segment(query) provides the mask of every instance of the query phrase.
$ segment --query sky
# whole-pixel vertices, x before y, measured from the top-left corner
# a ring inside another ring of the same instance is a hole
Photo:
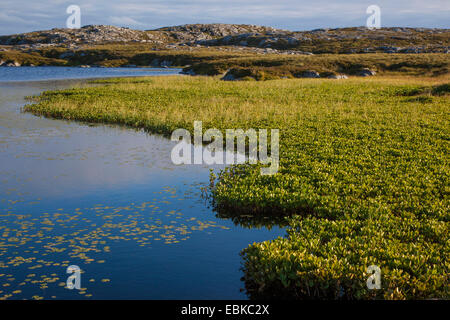
[[[293,31],[366,25],[367,17],[366,10],[369,5],[378,5],[381,9],[381,27],[401,26],[406,27],[450,28],[450,0],[324,0],[213,0],[133,0],[127,1],[107,0],[0,0],[0,35],[3,35],[55,28],[64,28],[69,15],[65,12],[69,5],[78,5],[81,10],[81,25],[103,24],[127,27],[144,30],[176,25],[196,23],[223,23],[264,25]]]

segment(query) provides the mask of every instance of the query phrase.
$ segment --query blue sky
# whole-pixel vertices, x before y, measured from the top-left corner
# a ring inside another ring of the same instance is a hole
[[[166,26],[193,23],[235,23],[265,25],[292,30],[307,30],[326,27],[363,26],[367,20],[366,8],[370,5],[375,4],[381,7],[381,26],[435,27],[450,28],[450,0],[342,0],[338,1],[322,0],[220,0],[132,0],[128,1],[108,0],[34,0],[0,0],[0,35],[63,27],[68,16],[65,9],[73,3],[81,7],[81,25],[94,24],[107,24],[145,30]]]

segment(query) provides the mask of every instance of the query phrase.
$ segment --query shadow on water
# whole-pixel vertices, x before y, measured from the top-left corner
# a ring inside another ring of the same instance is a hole
[[[216,206],[207,186],[202,187],[202,193],[201,195],[204,200],[206,206],[214,212],[217,219],[231,221],[235,226],[251,230],[252,229],[265,229],[270,230],[274,228],[286,228],[289,224],[289,215],[282,215],[275,213],[263,213],[259,212],[254,214],[244,213],[241,211]]]
[[[288,226],[288,222],[286,217],[276,216],[267,216],[255,214],[256,215],[244,214],[236,214],[231,211],[220,210],[216,212],[215,210],[217,219],[230,220],[233,222],[235,226],[238,226],[249,229],[258,229],[265,228],[269,230],[276,227],[284,228]]]

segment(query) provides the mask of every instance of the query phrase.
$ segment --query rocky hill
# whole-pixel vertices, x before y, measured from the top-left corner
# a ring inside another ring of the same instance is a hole
[[[166,27],[154,30],[155,31],[165,32],[165,33],[176,41],[183,43],[193,41],[201,45],[203,41],[211,40],[228,36],[235,36],[245,34],[264,34],[284,32],[286,31],[278,29],[270,27],[251,25],[223,24],[190,24],[186,25],[176,26],[170,27]]]
[[[49,44],[95,44],[125,42],[183,43],[189,41],[198,42],[204,40],[209,40],[232,35],[230,36],[249,33],[265,34],[273,32],[283,32],[283,30],[278,30],[271,27],[248,25],[222,24],[192,24],[186,25],[167,27],[147,31],[137,30],[121,27],[102,25],[91,25],[85,26],[79,29],[72,29],[56,28],[49,30],[32,32],[7,36],[0,36],[0,45]]]
[[[127,42],[140,41],[149,39],[149,35],[145,31],[135,30],[121,27],[98,25],[91,25],[76,29],[60,29],[56,28],[45,31],[37,31],[33,32],[0,37],[0,44],[5,45],[19,45],[42,44],[66,45],[83,43],[88,44],[96,44],[108,42]]]
[[[280,50],[298,50],[315,53],[369,53],[373,52],[396,53],[448,52],[450,48],[450,29],[400,28],[384,28],[376,30],[370,30],[364,27],[356,27],[354,28],[320,29],[309,31],[294,32],[275,30],[263,33],[259,32],[247,33],[235,35],[229,35],[217,39],[207,40],[200,40],[195,42],[202,45],[219,46],[227,46],[231,45],[248,47],[269,48]]]
[[[147,43],[156,47],[174,48],[181,47],[212,47],[252,48],[256,51],[267,52],[289,51],[293,53],[368,53],[373,52],[396,53],[426,53],[433,52],[448,53],[450,48],[450,29],[402,28],[384,28],[376,30],[370,30],[364,27],[329,29],[320,29],[309,31],[300,31],[296,32],[269,27],[250,25],[222,24],[191,24],[144,31],[112,26],[95,25],[85,26],[79,29],[54,29],[0,37],[0,45],[12,46],[21,49],[29,49],[53,46],[73,47],[80,45],[95,45],[109,43]]]

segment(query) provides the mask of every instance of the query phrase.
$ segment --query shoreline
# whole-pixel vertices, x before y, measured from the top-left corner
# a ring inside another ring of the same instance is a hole
[[[18,267],[10,263],[4,271],[18,280],[9,288],[3,287],[0,298],[15,299],[29,299],[36,295],[50,300],[55,296],[59,299],[121,299],[126,298],[167,299],[210,298],[248,299],[239,289],[243,287],[241,280],[239,249],[253,242],[275,238],[286,234],[282,228],[245,230],[231,220],[223,220],[215,215],[200,198],[199,183],[208,181],[209,169],[200,167],[172,167],[169,156],[171,147],[166,138],[141,132],[134,132],[133,128],[108,128],[109,124],[90,126],[72,121],[56,121],[19,113],[18,109],[23,106],[22,95],[37,92],[41,86],[45,92],[68,84],[61,81],[40,84],[28,83],[26,87],[12,84],[11,90],[3,90],[2,109],[7,114],[2,119],[0,146],[3,177],[0,191],[8,206],[1,206],[3,227],[14,231],[18,224],[24,223],[29,227],[21,230],[24,241],[41,240],[42,246],[30,241],[16,248],[17,242],[8,242],[5,264],[17,255],[59,263],[68,260],[86,271],[84,281],[88,296],[58,286],[58,282],[48,284],[48,288],[43,292],[38,285],[29,283],[21,288],[22,293],[14,293],[16,285],[32,272],[39,274],[54,274],[64,282],[68,275],[61,266],[44,266],[38,270],[29,270],[36,262],[20,261]],[[91,246],[79,244],[75,250],[70,242],[77,231],[82,231],[76,236],[89,242],[95,240],[103,242],[94,253]],[[95,263],[87,264],[84,260],[68,252],[86,249],[88,258],[95,259]],[[131,237],[125,229],[135,223],[142,233]],[[57,244],[64,252],[54,252],[45,245],[55,245],[54,237],[60,237]],[[197,284],[194,290],[178,279],[185,276]],[[24,193],[19,203],[15,193],[4,194],[10,187]],[[137,274],[145,285],[145,289],[133,283]],[[52,231],[47,230],[41,221],[53,221]],[[151,287],[157,280],[164,284],[164,288]],[[40,253],[23,252],[31,246]],[[10,238],[1,233],[0,243]],[[111,239],[112,235],[120,236],[121,240]],[[106,225],[112,218],[114,226]],[[39,230],[44,234],[34,237]],[[185,265],[196,266],[186,270]],[[228,236],[231,241],[222,242]],[[101,279],[110,279],[111,284]],[[102,249],[108,245],[108,252]],[[14,101],[6,96],[14,96]],[[12,177],[12,182],[4,181]]]
[[[61,78],[41,79],[19,80],[0,80],[0,84],[9,83],[22,83],[35,82],[58,81],[85,80],[87,81],[92,80],[96,80],[116,78],[131,78],[150,77],[154,76],[177,75],[183,75],[180,68],[173,68],[169,69],[161,68],[151,68],[145,67],[143,68],[136,68],[135,67],[136,71],[148,70],[149,72],[156,71],[167,72],[168,74],[155,75],[149,74],[123,75],[116,75],[112,74],[110,75],[88,76],[83,76],[71,78]],[[6,68],[30,68],[34,69],[43,68],[45,69],[50,68],[64,68],[73,70],[77,70],[81,68],[76,67],[60,66],[36,66],[32,67],[24,66],[19,67],[4,67]],[[134,68],[128,68],[105,67],[100,70],[109,70],[113,69],[118,70],[131,70],[131,73]],[[174,72],[179,71],[178,73],[168,73],[173,71]],[[2,69],[3,67],[0,67],[0,74]],[[96,67],[91,69],[97,69]]]

